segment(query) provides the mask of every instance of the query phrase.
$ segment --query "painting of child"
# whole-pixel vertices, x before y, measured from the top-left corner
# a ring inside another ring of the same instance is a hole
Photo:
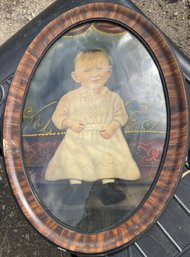
[[[90,49],[78,53],[75,58],[74,63],[74,70],[71,74],[72,79],[79,84],[79,88],[74,90],[70,91],[61,97],[52,116],[52,120],[56,127],[61,130],[66,129],[66,133],[54,154],[47,167],[45,174],[45,179],[49,181],[53,181],[65,179],[70,183],[73,193],[77,194],[79,188],[83,181],[90,182],[101,181],[103,189],[100,198],[104,204],[113,204],[121,201],[125,199],[125,194],[117,187],[115,182],[117,179],[133,181],[139,179],[141,175],[138,167],[132,156],[125,138],[122,131],[122,127],[127,123],[128,117],[123,101],[119,95],[109,89],[107,84],[112,72],[112,60],[106,51],[102,49]]]

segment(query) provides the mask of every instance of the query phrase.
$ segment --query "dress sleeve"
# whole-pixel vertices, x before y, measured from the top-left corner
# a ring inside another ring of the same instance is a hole
[[[60,100],[57,105],[55,110],[52,116],[52,120],[54,124],[57,128],[61,130],[62,128],[63,130],[63,121],[69,117],[69,100],[67,95],[64,95]]]
[[[123,100],[121,99],[119,95],[116,95],[115,99],[114,100],[113,118],[113,120],[118,122],[123,126],[125,125],[128,119],[128,115],[125,108]]]

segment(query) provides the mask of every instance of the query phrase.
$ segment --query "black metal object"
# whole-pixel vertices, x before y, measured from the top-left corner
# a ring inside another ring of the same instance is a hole
[[[190,203],[188,200],[190,196],[190,192],[189,188],[190,182],[190,175],[186,175],[181,181],[177,191],[164,214],[162,215],[157,223],[151,227],[151,229],[129,247],[118,252],[109,255],[111,256],[124,257],[156,257],[160,256],[177,257],[181,256],[186,257],[190,255]],[[46,26],[50,21],[60,14],[74,7],[84,4],[94,2],[93,0],[71,1],[67,1],[58,0],[27,25],[3,45],[0,47],[0,56],[1,60],[0,67],[0,109],[1,119],[0,121],[2,124],[4,104],[6,100],[8,89],[17,66],[23,54],[30,43],[42,28]],[[190,61],[181,50],[177,48],[171,40],[167,38],[170,45],[177,57],[186,81],[187,92],[190,97]],[[107,0],[98,2],[106,2],[120,4],[130,8],[138,12],[142,13],[131,1],[127,0]],[[186,163],[186,167],[189,168],[189,156]]]

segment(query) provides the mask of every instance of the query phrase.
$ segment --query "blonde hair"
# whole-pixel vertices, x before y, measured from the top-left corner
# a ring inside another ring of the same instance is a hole
[[[102,62],[103,58],[104,60],[106,59],[111,67],[112,63],[112,62],[110,57],[106,51],[102,49],[89,49],[91,50],[82,51],[77,54],[74,61],[75,68],[77,67],[75,66],[80,66],[84,64],[92,63],[95,59],[96,58],[98,58],[98,61],[101,62]]]

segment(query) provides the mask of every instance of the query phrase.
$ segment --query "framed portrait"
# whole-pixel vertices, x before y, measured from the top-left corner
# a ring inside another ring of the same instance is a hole
[[[186,150],[188,131],[188,123],[187,102],[183,79],[176,59],[163,36],[146,18],[123,6],[109,3],[91,3],[70,10],[60,15],[46,26],[37,36],[29,46],[18,66],[11,85],[6,104],[3,130],[4,154],[7,171],[13,191],[25,215],[38,231],[60,247],[69,251],[84,254],[101,254],[115,250],[130,244],[138,236],[145,232],[157,219],[166,206],[179,180]]]

